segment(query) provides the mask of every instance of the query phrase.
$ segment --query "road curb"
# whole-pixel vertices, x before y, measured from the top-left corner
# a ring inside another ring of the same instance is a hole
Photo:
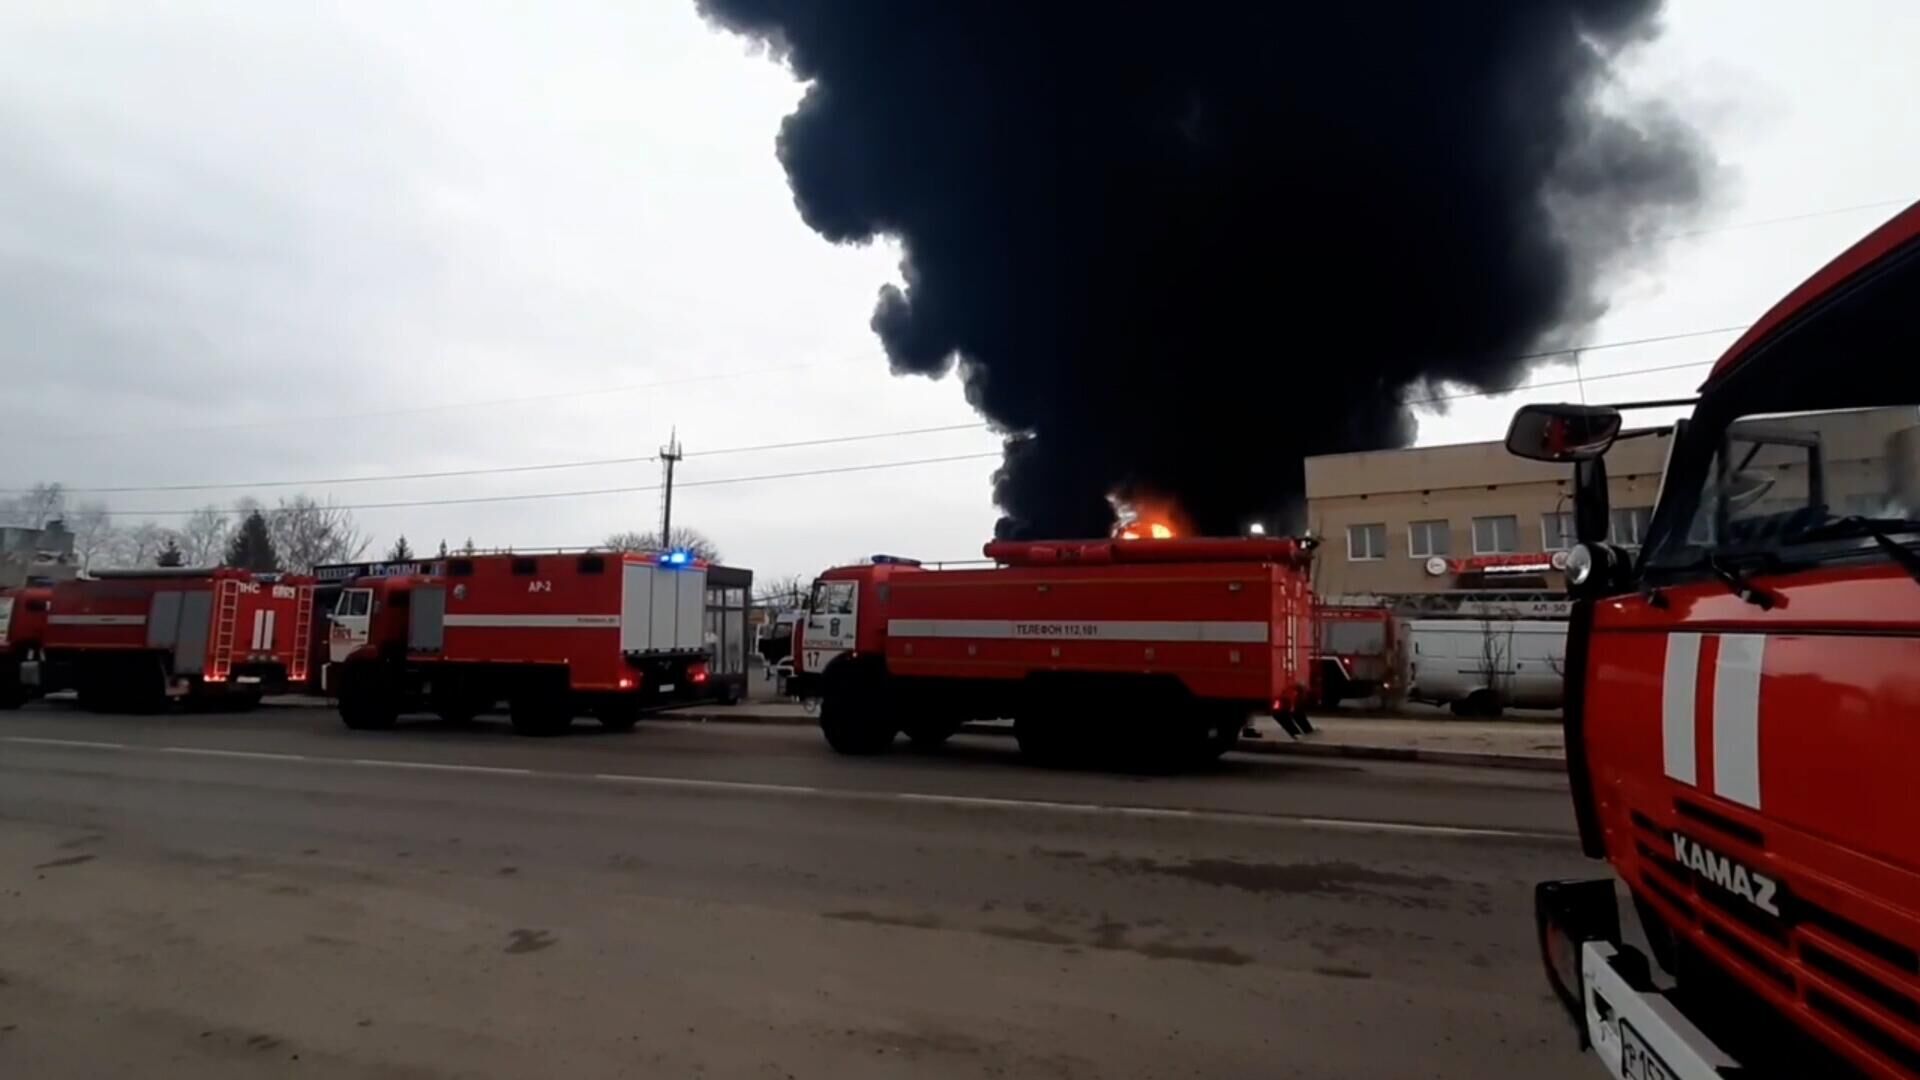
[[[1302,756],[1391,761],[1564,773],[1565,763],[1562,757],[1539,754],[1507,754],[1494,752],[1382,746],[1316,741],[1321,736],[1311,736],[1305,741],[1275,737],[1239,740],[1238,752],[1267,756]],[[812,726],[818,722],[816,716],[756,713],[744,709],[739,711],[713,712],[668,711],[650,715],[651,720],[692,723]],[[1003,725],[968,724],[963,730],[975,734],[1010,734],[1010,729]]]

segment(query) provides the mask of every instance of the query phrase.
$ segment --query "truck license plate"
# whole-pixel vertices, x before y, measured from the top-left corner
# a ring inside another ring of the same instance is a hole
[[[672,692],[677,688],[675,684],[668,683],[660,685],[658,689],[660,693],[668,693]]]
[[[1627,1020],[1621,1019],[1618,1026],[1621,1043],[1621,1074],[1624,1080],[1679,1080],[1678,1076],[1641,1037]]]

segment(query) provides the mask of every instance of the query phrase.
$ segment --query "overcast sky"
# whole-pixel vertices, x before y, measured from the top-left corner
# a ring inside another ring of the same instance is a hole
[[[686,448],[674,518],[713,535],[729,561],[765,573],[803,572],[881,550],[950,559],[975,556],[997,517],[987,493],[998,442],[982,428],[745,454],[703,451],[972,423],[956,383],[892,378],[867,323],[879,285],[898,277],[893,250],[832,248],[800,223],[772,148],[775,132],[801,91],[776,64],[700,22],[689,2],[514,4],[177,4],[140,16],[141,5],[0,1],[0,399],[7,403],[0,488],[56,479],[78,488],[302,480],[645,457],[677,427]],[[1748,0],[1669,0],[1667,32],[1626,73],[1634,90],[1662,96],[1706,134],[1724,178],[1696,233],[1675,237],[1613,283],[1611,312],[1585,339],[1612,342],[1746,324],[1830,256],[1920,193],[1920,74],[1911,61],[1920,9],[1908,0],[1833,0],[1819,7]],[[659,520],[658,491],[355,511],[381,548],[403,531],[414,544],[581,545]],[[656,486],[658,464],[632,464],[429,480],[100,495],[131,524],[135,513],[304,491],[350,505]],[[1581,367],[1590,401],[1669,396],[1690,390],[1705,367],[1605,380],[1608,373],[1711,361],[1733,333],[1587,353]],[[1498,437],[1519,400],[1579,398],[1580,386],[1548,386],[1497,399],[1461,399],[1420,424],[1423,444]],[[731,484],[708,481],[958,456],[912,467]],[[1567,380],[1570,367],[1541,367],[1535,382]]]

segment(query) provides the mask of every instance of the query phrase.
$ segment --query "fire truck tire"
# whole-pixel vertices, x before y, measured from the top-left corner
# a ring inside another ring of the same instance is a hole
[[[1237,746],[1247,720],[1236,713],[1226,713],[1216,718],[1207,735],[1202,753],[1203,762],[1215,761]]]
[[[902,725],[902,731],[916,747],[933,748],[943,744],[960,730],[964,722],[961,718],[934,717],[913,720]]]
[[[352,730],[387,730],[395,726],[399,712],[398,703],[386,687],[386,681],[378,671],[356,665],[343,665],[338,672],[340,679],[338,710],[344,724]]]
[[[891,747],[898,729],[888,717],[880,696],[873,688],[853,680],[839,680],[840,685],[828,688],[820,709],[822,733],[831,747],[840,754],[862,756],[883,753]]]
[[[158,660],[142,661],[136,660],[129,664],[114,692],[114,706],[120,711],[138,714],[150,714],[164,710],[169,703],[166,671]]]
[[[509,707],[511,725],[516,734],[534,737],[546,737],[562,734],[570,728],[573,719],[569,705],[562,695],[546,693],[531,693],[517,696],[510,700]]]
[[[0,710],[16,710],[26,703],[30,695],[28,689],[21,681],[19,662],[11,660],[0,666]]]
[[[1023,716],[1015,718],[1014,729],[1016,741],[1023,756],[1034,763],[1046,767],[1056,767],[1068,764],[1072,761],[1076,745],[1072,726],[1056,716]]]
[[[598,705],[593,712],[594,717],[605,730],[616,732],[632,732],[637,726],[641,717],[638,700],[634,700]]]

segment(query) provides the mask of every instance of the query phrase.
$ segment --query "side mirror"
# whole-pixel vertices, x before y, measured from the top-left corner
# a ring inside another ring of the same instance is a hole
[[[1544,405],[1525,405],[1517,411],[1507,433],[1506,446],[1510,453],[1531,460],[1562,463],[1591,460],[1604,454],[1620,433],[1622,422],[1620,413],[1611,407],[1564,404]]]

